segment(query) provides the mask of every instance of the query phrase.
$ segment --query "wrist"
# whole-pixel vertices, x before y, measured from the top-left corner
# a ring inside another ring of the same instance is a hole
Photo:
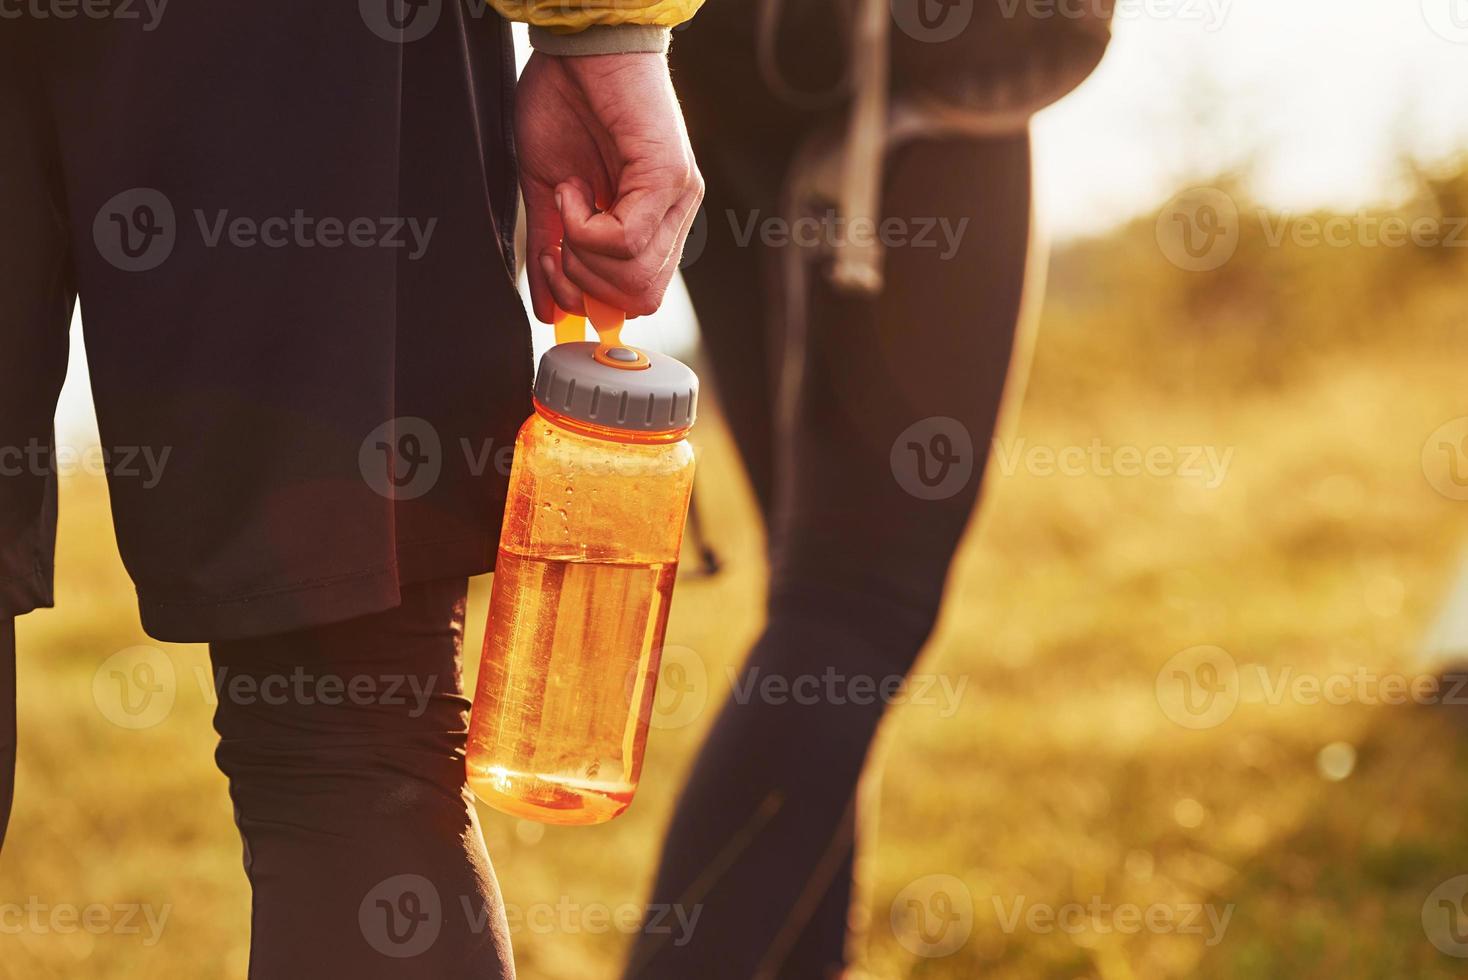
[[[529,29],[530,40],[536,51],[547,55],[572,57],[619,54],[666,54],[669,48],[671,32],[670,28],[650,25],[621,24],[617,25],[595,25],[573,33],[558,33],[546,27],[531,25]]]

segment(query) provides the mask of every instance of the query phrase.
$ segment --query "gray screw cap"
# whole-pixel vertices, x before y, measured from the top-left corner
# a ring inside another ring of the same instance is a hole
[[[534,397],[548,409],[581,421],[634,432],[656,432],[688,427],[695,422],[699,382],[693,370],[676,359],[656,352],[642,351],[651,363],[644,369],[623,369],[601,363],[594,358],[599,345],[594,342],[571,342],[552,347],[542,357],[535,382]],[[606,357],[636,363],[635,352],[622,348],[610,348]]]

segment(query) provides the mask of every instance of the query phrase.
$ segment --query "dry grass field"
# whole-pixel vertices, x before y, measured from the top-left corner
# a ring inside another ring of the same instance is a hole
[[[984,514],[969,531],[939,632],[918,669],[965,685],[959,705],[895,707],[882,743],[881,815],[866,843],[863,969],[874,978],[1446,978],[1464,975],[1465,961],[1443,952],[1468,910],[1437,905],[1436,887],[1468,872],[1468,724],[1468,709],[1396,703],[1391,679],[1430,676],[1416,654],[1468,541],[1468,504],[1434,489],[1450,476],[1429,436],[1468,411],[1463,380],[1468,347],[1467,258],[1453,249],[1274,246],[1247,221],[1238,255],[1217,272],[1185,273],[1166,262],[1148,221],[1057,254],[1026,401],[990,464]],[[225,784],[214,768],[205,650],[153,643],[142,632],[113,542],[102,481],[79,476],[64,485],[58,606],[21,622],[21,762],[16,812],[0,870],[0,904],[141,906],[167,919],[153,929],[62,930],[0,917],[0,976],[9,980],[244,977],[248,900]],[[627,816],[597,829],[542,828],[483,811],[490,848],[511,907],[572,906],[572,913],[516,927],[520,975],[535,980],[613,979],[627,938],[574,910],[641,902],[678,782],[761,619],[762,541],[730,447],[716,420],[702,426],[701,506],[726,572],[680,583],[667,642],[693,651],[709,677],[705,710],[655,731],[641,795]],[[159,725],[132,731],[110,722],[93,699],[93,679],[106,657],[137,644],[159,647],[177,674],[174,708]],[[1461,215],[1468,178],[1424,184],[1420,209]],[[1128,476],[1095,458],[1128,447],[1158,451],[1151,473]],[[488,580],[475,583],[469,648],[477,652],[488,598]],[[1033,449],[1083,447],[1086,461],[1061,471]],[[1231,713],[1189,698],[1211,691]],[[913,908],[959,918],[916,922]]]

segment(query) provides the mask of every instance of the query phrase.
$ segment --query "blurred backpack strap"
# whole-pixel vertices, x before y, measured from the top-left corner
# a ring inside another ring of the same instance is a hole
[[[839,197],[841,210],[851,227],[863,227],[872,230],[865,235],[848,237],[837,250],[829,273],[833,283],[844,291],[873,295],[881,292],[883,276],[882,252],[875,231],[880,219],[888,140],[890,13],[887,0],[864,0],[858,5],[852,41],[852,62],[855,78],[846,134],[846,151],[842,169]]]
[[[0,851],[2,851],[14,795],[17,734],[17,695],[15,633],[15,622],[13,618],[0,615]]]

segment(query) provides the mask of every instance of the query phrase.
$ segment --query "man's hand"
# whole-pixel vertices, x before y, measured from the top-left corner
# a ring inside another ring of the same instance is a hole
[[[527,266],[534,311],[541,322],[553,322],[555,307],[584,314],[583,291],[634,316],[652,313],[660,306],[703,195],[703,181],[696,166],[663,55],[641,54],[558,57],[535,53],[529,61],[518,86],[516,131],[527,220]]]

